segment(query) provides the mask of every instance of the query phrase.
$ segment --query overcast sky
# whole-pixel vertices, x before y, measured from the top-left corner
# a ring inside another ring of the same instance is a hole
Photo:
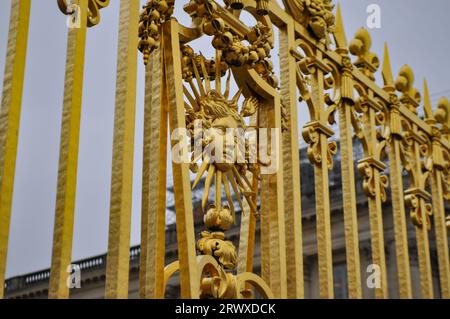
[[[59,12],[55,0],[32,0],[28,53],[13,204],[7,270],[7,277],[13,276],[48,268],[50,263],[56,192],[56,188],[62,106],[67,29],[64,16]],[[89,30],[87,40],[83,108],[81,123],[77,193],[73,249],[73,260],[105,253],[107,248],[112,148],[119,0],[111,0],[110,6],[101,11],[102,24]],[[366,8],[372,2],[381,6],[382,28],[371,30],[374,51],[382,57],[384,41],[389,43],[394,73],[405,63],[409,63],[416,73],[417,86],[422,90],[423,76],[428,79],[433,102],[437,101],[440,92],[449,97],[450,45],[450,0],[424,0],[341,0],[347,36],[349,40],[361,26],[365,26],[367,17]],[[135,156],[131,245],[140,244],[140,199],[141,185],[144,77],[142,63],[139,63],[136,122],[136,147]],[[11,0],[0,0],[0,71],[4,69],[9,18]],[[183,23],[190,24],[182,9],[187,0],[176,0],[176,14]],[[209,40],[198,43],[197,48],[208,54]],[[299,111],[301,125],[308,120],[304,109]],[[0,72],[0,83],[3,83],[3,72]]]

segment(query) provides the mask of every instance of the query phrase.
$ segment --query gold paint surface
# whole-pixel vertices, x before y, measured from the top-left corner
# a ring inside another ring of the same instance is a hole
[[[14,183],[15,170],[19,132],[20,118],[24,79],[26,58],[31,0],[13,0],[11,3],[10,23],[8,37],[7,52],[4,75],[0,117],[0,299],[3,299],[8,245],[9,231]]]
[[[303,256],[302,223],[301,204],[299,152],[297,107],[296,68],[295,60],[289,52],[290,44],[295,41],[293,24],[291,20],[285,29],[280,30],[279,34],[280,50],[280,73],[281,81],[280,86],[281,102],[285,110],[287,119],[286,124],[286,131],[283,135],[283,156],[284,204],[286,232],[286,242],[285,246],[286,252],[287,271],[289,278],[287,285],[287,298],[304,299],[304,291]]]
[[[141,238],[140,283],[140,298],[163,298],[164,282],[165,236],[166,188],[167,144],[167,132],[168,128],[167,111],[161,106],[166,104],[166,95],[161,84],[163,80],[162,63],[162,50],[158,48],[153,53],[151,57],[151,64],[147,66],[146,77],[146,89],[144,123],[143,179],[142,203]]]
[[[116,298],[124,299],[128,297],[129,265],[132,198],[134,147],[135,123],[137,64],[137,52],[136,48],[138,43],[137,35],[138,31],[139,5],[139,0],[121,0],[117,73],[116,88],[116,98],[113,153],[111,187],[109,234],[108,246],[105,297],[109,299]]]
[[[59,163],[55,218],[49,294],[50,299],[69,299],[69,290],[66,283],[67,275],[66,269],[71,263],[76,187],[80,125],[82,99],[86,34],[87,8],[88,0],[79,0],[81,27],[77,29],[69,29],[68,36],[65,83],[61,135]]]

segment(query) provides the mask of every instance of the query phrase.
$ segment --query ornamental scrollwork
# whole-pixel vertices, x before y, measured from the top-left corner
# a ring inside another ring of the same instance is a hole
[[[336,141],[327,142],[326,149],[326,157],[327,158],[323,159],[322,152],[322,147],[321,134],[327,135],[327,138],[332,136],[332,131],[327,127],[322,125],[318,122],[312,122],[303,127],[302,134],[304,139],[306,143],[308,143],[307,155],[310,162],[316,165],[320,165],[324,159],[326,161],[328,169],[332,170],[334,163],[333,156],[337,154],[338,147]]]
[[[382,173],[387,168],[383,161],[389,133],[385,128],[386,118],[385,111],[382,103],[375,97],[370,96],[365,88],[358,84],[355,84],[355,88],[359,95],[355,102],[350,114],[353,128],[355,132],[355,136],[360,140],[366,157],[358,162],[358,171],[363,178],[363,188],[367,197],[375,197],[379,190],[382,202],[387,202],[387,197],[386,190],[389,185],[388,177]],[[379,173],[378,181],[374,176]]]
[[[109,4],[109,0],[89,0],[88,5],[88,9],[87,26],[92,27],[100,23],[100,10],[108,6]],[[57,0],[58,7],[63,14],[68,15],[73,15],[77,13],[77,5],[71,2],[69,3],[65,0]]]
[[[443,150],[443,161],[445,164],[443,167],[442,173],[443,179],[442,178],[443,184],[443,195],[445,200],[450,201],[450,154],[447,150]]]
[[[296,49],[291,48],[291,54],[297,61],[297,85],[300,92],[300,101],[306,102],[310,115],[311,121],[304,126],[302,130],[302,135],[305,141],[308,145],[307,154],[308,158],[313,165],[321,165],[322,162],[326,161],[328,169],[332,169],[333,165],[333,156],[337,154],[337,143],[334,141],[328,143],[328,139],[334,135],[334,131],[328,126],[335,123],[335,114],[338,100],[335,96],[331,97],[329,93],[324,93],[320,100],[312,98],[313,81],[322,81],[325,90],[335,88],[338,80],[333,75],[333,65],[326,59],[316,56],[316,53],[310,45],[301,39],[297,39],[296,45]],[[319,70],[323,76],[318,77]],[[323,155],[322,150],[325,150]]]
[[[234,269],[237,264],[237,253],[236,248],[231,241],[226,241],[224,231],[228,230],[234,223],[235,219],[228,206],[220,207],[222,208],[217,207],[213,204],[209,208],[204,218],[205,225],[209,231],[204,231],[201,233],[201,237],[197,243],[197,250],[203,255],[208,255],[214,257],[224,269]]]
[[[376,162],[368,159],[358,163],[358,170],[361,176],[364,178],[363,183],[363,189],[366,195],[370,197],[375,197],[378,189],[380,191],[380,195],[382,202],[387,202],[387,197],[386,190],[389,185],[388,177],[385,175],[379,175],[379,184],[377,184],[375,177],[375,169],[381,171],[385,169],[385,165],[381,162]]]
[[[420,228],[425,225],[427,229],[431,229],[432,205],[428,202],[431,200],[431,196],[426,189],[428,185],[431,172],[433,168],[433,161],[431,155],[431,142],[426,134],[410,124],[406,121],[402,121],[404,133],[402,142],[400,145],[400,153],[404,169],[407,171],[410,179],[410,187],[405,192],[405,202],[410,209],[410,216],[411,220],[415,226]],[[424,222],[422,214],[427,218]]]
[[[432,206],[429,202],[424,205],[424,210],[425,221],[423,220],[420,202],[421,200],[420,196],[413,194],[407,194],[405,197],[405,202],[406,206],[410,208],[410,217],[413,224],[417,227],[422,228],[424,224],[429,231],[431,228]]]
[[[226,241],[225,236],[223,232],[211,232],[203,231],[201,234],[201,238],[198,240],[197,247],[200,254],[205,255],[209,255],[217,259],[217,260],[224,269],[229,269],[231,270],[235,268],[237,264],[237,253],[236,248],[231,241]]]

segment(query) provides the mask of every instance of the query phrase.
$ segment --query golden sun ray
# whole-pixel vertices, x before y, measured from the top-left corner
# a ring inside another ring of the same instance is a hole
[[[220,92],[222,84],[221,83],[221,55],[222,55],[220,50],[216,50],[215,70],[215,87],[216,91]]]
[[[236,181],[232,175],[232,172],[227,172],[226,176],[228,180],[231,184],[236,198],[242,211],[244,211],[244,209],[242,201],[240,194],[239,188],[236,182]]]
[[[204,173],[204,172],[208,170],[210,165],[208,162],[209,161],[204,161],[201,165],[201,166],[198,172],[193,184],[192,189],[195,189],[198,184],[200,181]]]
[[[204,58],[201,58],[200,61],[201,69],[205,83],[206,92],[210,92],[211,90],[211,85],[207,70],[206,69],[205,61]]]
[[[251,185],[250,187],[250,191],[245,189],[245,186],[241,179],[241,175],[237,170],[235,166],[233,166],[233,173],[235,177],[237,182],[241,189],[241,193],[243,194],[247,201],[252,211],[257,211],[257,208],[253,200],[253,196],[257,195],[252,191],[251,190]]]
[[[226,197],[229,204],[229,206],[233,216],[233,219],[236,223],[236,217],[234,205],[232,198],[230,189],[229,184],[226,178],[226,174],[222,174],[222,184],[223,182]]]
[[[200,95],[200,94],[194,84],[192,79],[189,79],[188,82],[193,93],[197,101],[199,100],[201,96]],[[198,104],[197,102],[195,103]]]
[[[211,184],[216,170],[214,165],[210,165],[208,170],[208,174],[205,181],[204,194],[202,201],[202,209],[205,210],[206,204],[208,200]]]
[[[193,65],[193,69],[194,73],[198,86],[198,87],[200,91],[201,96],[205,96],[207,95],[204,87],[203,84],[202,80],[200,76],[199,71],[195,62],[194,60],[192,64]]]
[[[221,198],[222,200],[222,190],[221,186],[222,178],[222,173],[219,169],[216,173],[215,187],[216,187],[215,191],[215,195],[216,205],[218,209],[221,209],[222,207]]]
[[[183,89],[184,93],[192,108],[196,111],[198,111],[199,107],[197,102],[194,98],[190,93],[187,88],[183,85]]]
[[[228,71],[228,73],[227,77],[225,90],[223,94],[223,97],[224,95],[225,99],[229,99],[230,89],[231,73],[231,71]]]

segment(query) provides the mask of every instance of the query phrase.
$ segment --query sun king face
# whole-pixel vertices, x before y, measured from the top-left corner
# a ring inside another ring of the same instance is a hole
[[[214,180],[216,196],[213,205],[219,210],[225,207],[231,211],[234,219],[235,211],[231,191],[232,187],[237,201],[243,210],[242,200],[244,196],[252,211],[256,212],[256,197],[252,190],[253,186],[246,176],[246,171],[258,165],[247,163],[248,156],[248,144],[244,137],[244,143],[237,142],[237,132],[245,132],[247,125],[244,118],[252,116],[257,112],[260,103],[256,97],[248,97],[241,103],[242,90],[240,90],[230,98],[230,90],[231,74],[229,70],[223,92],[221,78],[226,75],[227,69],[223,70],[223,63],[221,55],[217,50],[215,60],[207,60],[201,55],[195,54],[191,48],[184,48],[183,65],[184,78],[186,83],[184,91],[186,101],[185,105],[187,117],[187,128],[195,128],[194,121],[201,121],[202,134],[198,141],[194,137],[194,142],[200,142],[203,147],[201,154],[192,153],[191,162],[191,169],[196,175],[192,188],[196,187],[205,174],[205,189],[202,201],[202,208],[206,213],[210,189]],[[222,202],[222,189],[224,189],[228,204],[224,206]]]

